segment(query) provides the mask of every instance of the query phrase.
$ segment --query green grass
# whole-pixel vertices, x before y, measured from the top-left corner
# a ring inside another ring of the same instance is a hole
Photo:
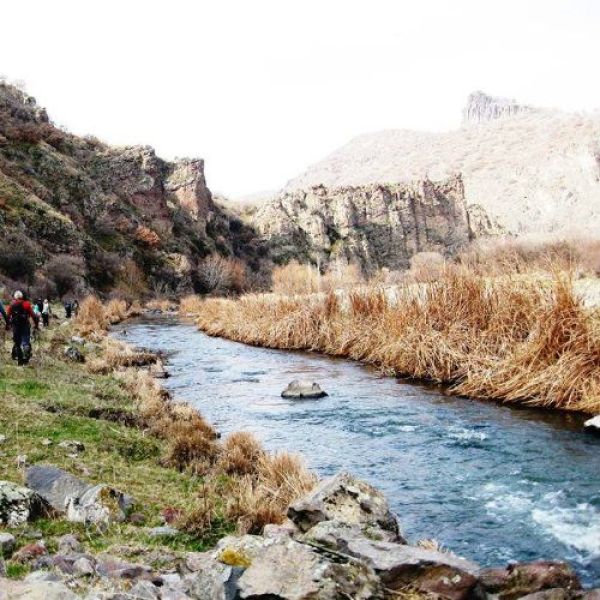
[[[0,345],[0,433],[8,437],[0,447],[0,479],[23,483],[24,473],[17,463],[17,456],[26,455],[28,464],[42,463],[56,465],[92,483],[106,483],[131,495],[135,501],[134,511],[145,516],[145,526],[161,525],[160,512],[165,506],[185,510],[193,504],[202,482],[200,478],[160,465],[160,458],[166,451],[167,441],[153,436],[135,425],[135,406],[119,382],[113,376],[91,375],[83,366],[62,361],[62,345],[56,343],[54,351],[43,335],[42,340],[34,345],[34,357],[30,366],[21,369],[11,362],[9,342]],[[183,533],[172,538],[154,539],[149,537],[145,528],[127,522],[113,524],[106,532],[58,519],[42,519],[16,530],[20,546],[30,542],[26,535],[27,530],[34,529],[42,533],[49,549],[56,549],[56,538],[67,533],[75,533],[90,552],[105,551],[112,547],[132,544],[144,548],[162,547],[177,550],[201,551],[210,547],[222,536],[233,531],[233,524],[217,520],[202,538]],[[80,440],[86,449],[75,457],[57,444],[64,440]],[[9,564],[11,575],[18,578],[20,566]],[[52,440],[52,445],[41,444],[44,439]]]

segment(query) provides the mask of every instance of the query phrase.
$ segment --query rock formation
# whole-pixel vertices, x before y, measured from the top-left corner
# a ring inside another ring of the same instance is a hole
[[[184,159],[171,162],[161,159],[150,146],[111,147],[94,138],[80,138],[55,127],[32,97],[7,84],[0,84],[0,238],[0,284],[18,282],[37,286],[53,296],[63,292],[52,287],[58,278],[50,272],[60,270],[63,279],[71,264],[81,287],[108,290],[126,280],[142,280],[140,284],[175,290],[192,289],[198,260],[212,252],[243,257],[256,262],[255,235],[237,217],[214,202],[206,183],[203,160]],[[25,258],[21,269],[9,254],[17,246]]]
[[[530,112],[535,109],[528,106],[519,104],[513,99],[494,97],[488,95],[481,91],[477,91],[470,94],[467,100],[467,104],[463,110],[463,125],[476,124],[483,123],[495,119],[513,116],[521,113]]]
[[[498,100],[477,92],[471,96],[465,110],[466,126],[450,131],[436,133],[405,130],[390,130],[361,135],[312,166],[288,183],[285,189],[289,193],[319,185],[330,187],[359,186],[417,180],[426,176],[433,180],[442,180],[457,174],[462,174],[467,208],[470,214],[475,204],[480,220],[488,220],[492,230],[516,234],[540,233],[553,235],[576,234],[596,235],[600,227],[600,113],[568,113],[555,110],[526,107],[512,101]]]
[[[321,185],[304,190],[285,192],[276,199],[259,209],[255,217],[255,223],[259,232],[269,240],[275,260],[284,262],[291,258],[299,258],[315,262],[342,261],[359,263],[367,273],[383,266],[394,269],[408,268],[410,257],[419,252],[432,251],[449,254],[457,250],[469,240],[470,230],[461,177],[454,177],[444,181],[435,183],[427,179],[408,184],[377,184],[328,188]]]

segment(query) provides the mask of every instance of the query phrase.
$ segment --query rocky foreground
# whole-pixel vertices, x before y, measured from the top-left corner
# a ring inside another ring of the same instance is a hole
[[[7,531],[0,533],[0,551],[10,563],[30,564],[32,571],[21,581],[0,577],[0,600],[27,599],[69,600],[73,599],[100,600],[135,599],[204,600],[269,599],[294,600],[373,599],[403,597],[460,600],[479,598],[554,600],[600,598],[600,590],[583,590],[575,572],[567,563],[544,561],[511,565],[499,568],[484,568],[440,548],[433,542],[412,546],[402,537],[398,522],[382,492],[344,472],[323,482],[309,495],[290,505],[284,525],[267,525],[262,535],[226,536],[209,552],[174,552],[126,545],[111,554],[85,552],[75,535],[64,535],[52,552],[41,538],[15,551],[16,541],[9,529],[48,511],[64,519],[83,522],[90,528],[101,528],[114,521],[136,518],[128,513],[130,498],[108,486],[92,486],[55,467],[37,465],[27,470],[27,487],[0,481],[0,522]],[[159,539],[177,531],[167,525],[148,532]],[[5,562],[0,559],[0,575],[5,573]]]

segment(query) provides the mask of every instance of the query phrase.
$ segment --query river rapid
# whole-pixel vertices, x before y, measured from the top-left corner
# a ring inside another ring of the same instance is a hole
[[[344,468],[383,490],[399,518],[404,533],[409,539],[434,538],[453,551],[487,566],[541,558],[572,561],[585,584],[600,586],[600,438],[583,432],[581,417],[447,396],[440,390],[382,377],[376,370],[347,361],[311,354],[258,348],[207,336],[190,324],[173,319],[159,318],[128,323],[115,334],[131,344],[167,353],[168,369],[172,376],[163,383],[177,399],[190,402],[223,434],[238,430],[252,431],[268,449],[301,452],[311,468],[326,477]],[[316,380],[330,395],[324,399],[298,401],[282,399],[279,394],[292,379]]]

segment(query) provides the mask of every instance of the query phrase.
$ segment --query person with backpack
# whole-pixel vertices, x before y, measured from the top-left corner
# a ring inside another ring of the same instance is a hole
[[[36,330],[39,328],[39,319],[34,312],[31,303],[25,300],[21,291],[14,292],[14,300],[9,306],[7,312],[8,320],[7,325],[7,329],[12,328],[13,336],[13,343],[12,356],[13,360],[17,360],[19,365],[24,365],[28,363],[31,357],[31,339],[30,318],[33,323]]]
[[[41,312],[43,324],[45,328],[49,327],[49,322],[51,313],[50,304],[48,299],[43,300],[43,304]]]

